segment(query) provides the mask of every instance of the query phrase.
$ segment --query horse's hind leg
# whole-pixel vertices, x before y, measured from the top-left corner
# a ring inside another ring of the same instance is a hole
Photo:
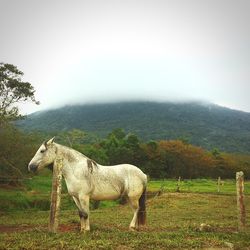
[[[134,212],[133,218],[130,224],[129,229],[133,231],[138,229],[138,216],[139,206],[139,202],[137,197],[129,197],[129,201],[130,205],[132,208]]]
[[[88,218],[88,214],[82,209],[79,199],[73,196],[73,199],[75,203],[78,208],[80,220],[80,230],[81,232],[86,230],[86,218]],[[88,227],[89,229],[89,226]]]

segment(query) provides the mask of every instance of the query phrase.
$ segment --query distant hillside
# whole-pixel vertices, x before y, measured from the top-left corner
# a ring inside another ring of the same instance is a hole
[[[166,103],[144,102],[129,102],[125,103],[101,104],[86,105],[66,106],[58,109],[39,112],[29,115],[27,119],[19,122],[19,126],[28,131],[35,130],[47,132],[69,130],[75,128],[94,133],[101,137],[106,136],[109,132],[115,128],[123,128],[127,132],[131,132],[137,134],[142,140],[149,141],[147,140],[174,139],[181,138],[189,141],[190,143],[210,149],[217,148],[223,151],[234,152],[250,152],[250,113],[232,110],[212,104],[190,103]]]

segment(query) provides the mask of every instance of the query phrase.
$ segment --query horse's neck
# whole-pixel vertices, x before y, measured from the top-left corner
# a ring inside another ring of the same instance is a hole
[[[76,168],[82,167],[80,168],[83,169],[85,165],[86,164],[83,164],[79,165],[79,162],[84,162],[86,161],[86,157],[79,152],[75,150],[65,146],[58,144],[56,144],[57,150],[57,158],[61,158],[63,161],[63,173],[70,173],[76,170]]]
[[[62,145],[58,144],[56,144],[57,152],[57,158],[61,158],[63,161],[65,167],[68,166],[74,165],[74,162],[76,162],[80,160],[78,159],[84,157],[78,152],[72,149]]]
[[[59,157],[65,159],[69,161],[73,161],[74,159],[79,157],[80,156],[84,156],[81,153],[73,149],[66,146],[60,145],[61,144],[56,144],[57,152],[57,157]]]

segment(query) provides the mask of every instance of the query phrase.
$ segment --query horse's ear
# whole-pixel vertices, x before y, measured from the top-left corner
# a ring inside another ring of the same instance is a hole
[[[44,143],[46,147],[50,145],[54,142],[55,137],[51,138],[50,140],[46,141],[44,142],[46,143]]]

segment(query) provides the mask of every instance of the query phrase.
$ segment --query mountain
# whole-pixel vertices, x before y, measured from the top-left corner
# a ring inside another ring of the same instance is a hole
[[[65,131],[75,128],[94,133],[101,137],[105,136],[115,128],[122,128],[127,132],[136,133],[143,141],[153,140],[184,139],[195,145],[201,146],[208,149],[218,148],[219,150],[231,152],[250,152],[250,113],[233,110],[213,104],[207,104],[195,102],[183,103],[167,103],[145,102],[125,102],[121,103],[99,104],[66,106],[61,108],[34,113],[30,115],[24,120],[17,124],[26,131],[42,131],[46,132]]]

